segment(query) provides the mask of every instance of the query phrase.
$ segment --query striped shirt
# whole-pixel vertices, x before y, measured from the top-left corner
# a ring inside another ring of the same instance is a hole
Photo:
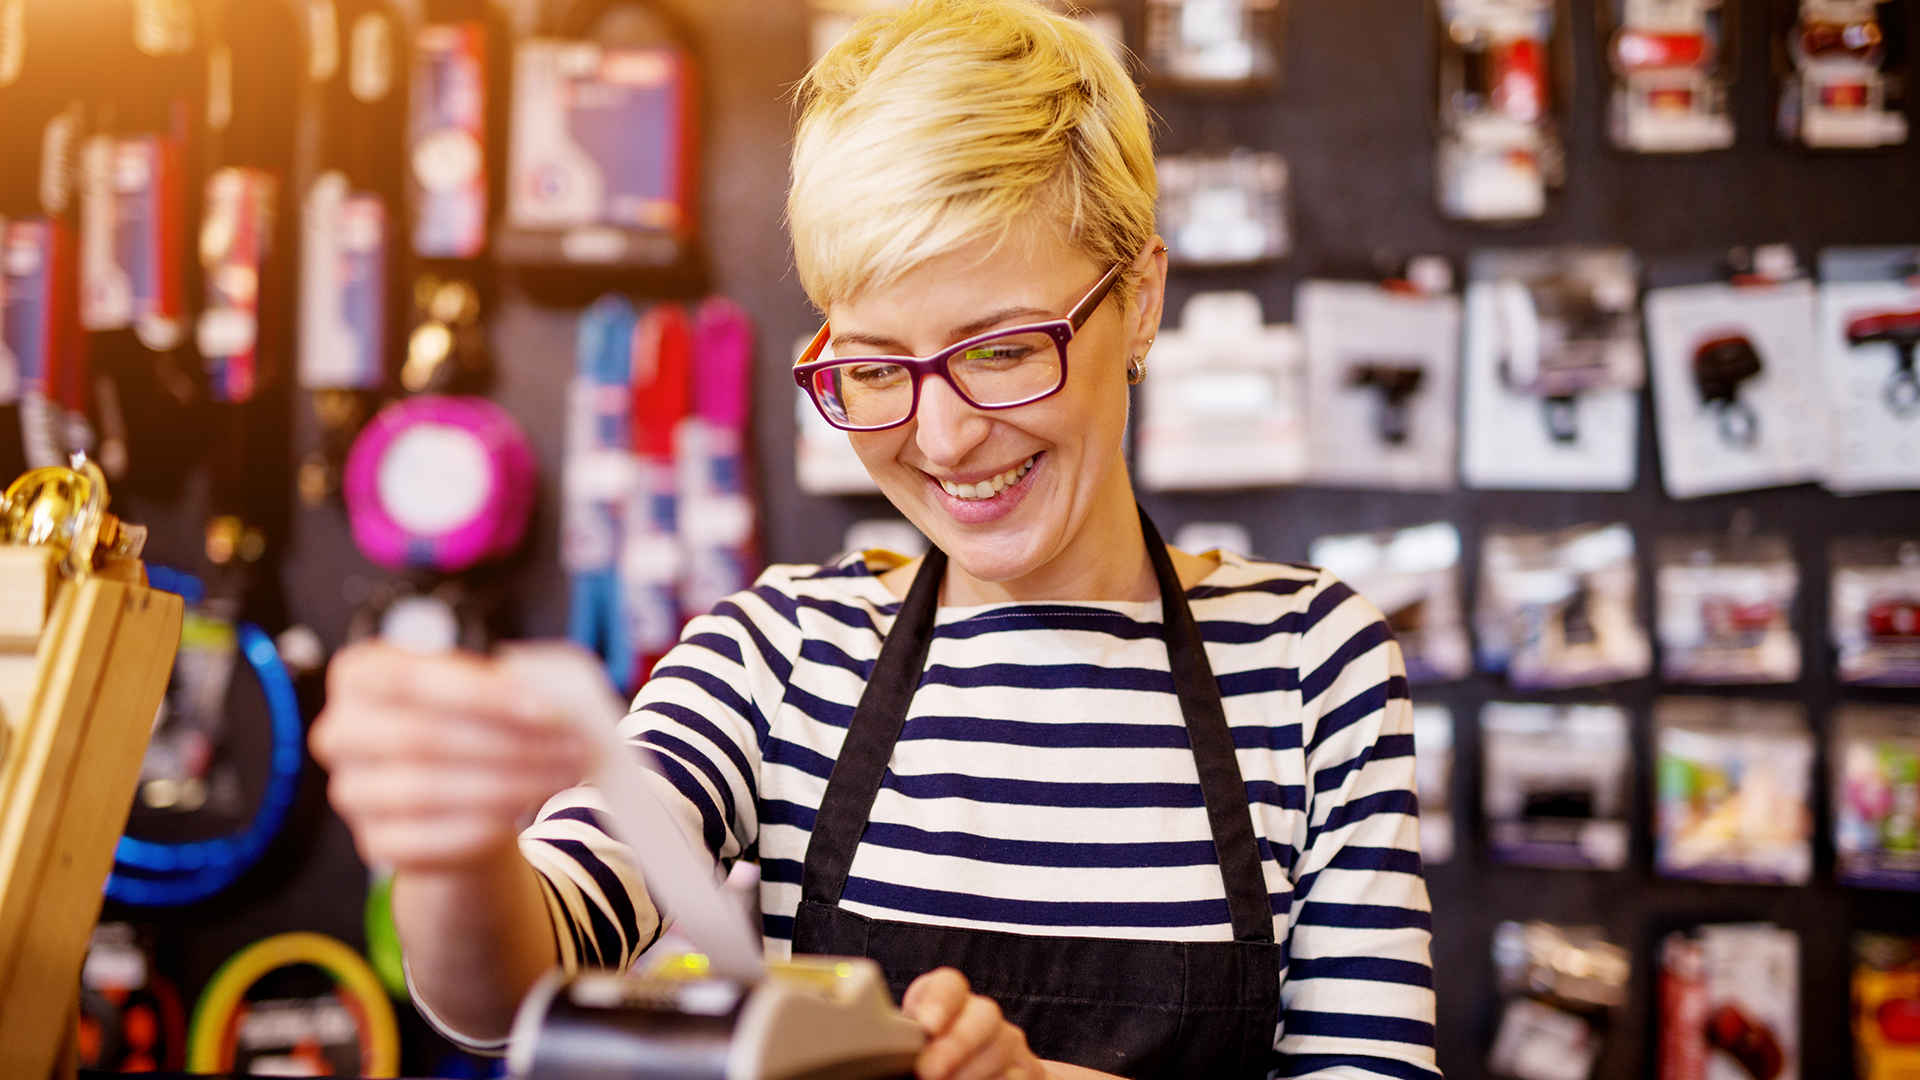
[[[840,901],[848,911],[883,919],[1041,935],[1196,941],[1232,939],[1225,892],[1161,632],[1161,603],[1153,602],[1004,603],[939,609],[929,658]],[[1411,710],[1400,651],[1378,611],[1323,570],[1220,555],[1220,565],[1187,593],[1221,691],[1254,819],[1282,960],[1281,1075],[1433,1077],[1434,1063],[1429,904],[1419,859]],[[900,559],[870,551],[825,567],[773,566],[749,589],[693,621],[639,694],[622,732],[658,757],[660,791],[687,830],[722,860],[758,859],[763,934],[770,957],[789,955],[809,832],[847,726],[900,604],[877,576]],[[660,920],[624,850],[595,824],[596,793],[577,787],[552,799],[520,843],[543,878],[564,966],[628,966],[660,935]]]

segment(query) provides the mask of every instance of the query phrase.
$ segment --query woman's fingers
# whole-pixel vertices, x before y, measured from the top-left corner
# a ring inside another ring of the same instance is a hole
[[[309,742],[317,760],[331,768],[343,762],[398,760],[426,760],[480,764],[524,765],[532,767],[567,766],[577,771],[585,765],[586,749],[581,740],[569,729],[536,729],[488,722],[484,718],[450,715],[380,702],[361,704],[340,703],[328,709],[315,725]]]
[[[368,763],[336,771],[331,778],[330,795],[337,805],[347,807],[357,817],[440,815],[455,812],[496,812],[516,817],[553,794],[578,782],[578,775],[556,767],[505,769],[456,763],[428,763],[401,761],[389,763]]]
[[[328,698],[415,706],[432,711],[486,717],[509,723],[551,727],[559,722],[547,705],[493,662],[481,657],[457,652],[428,656],[411,653],[371,639],[351,645],[337,653],[328,669]]]
[[[1038,1080],[1043,1076],[1020,1028],[1006,1021],[998,1004],[990,998],[973,993],[964,975],[952,968],[940,968],[916,978],[903,997],[902,1010],[919,1021],[931,1038],[916,1061],[916,1075],[922,1080],[995,1080],[999,1078]]]
[[[921,975],[912,982],[902,1000],[902,1012],[918,1021],[931,1038],[941,1035],[961,1011],[970,993],[970,986],[962,973],[952,967],[942,967]]]

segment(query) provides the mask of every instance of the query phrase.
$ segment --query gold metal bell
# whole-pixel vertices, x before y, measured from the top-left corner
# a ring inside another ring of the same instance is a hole
[[[111,557],[137,558],[146,540],[146,527],[125,524],[105,510],[109,498],[105,479],[98,466],[81,454],[74,454],[69,467],[45,467],[22,474],[0,496],[0,543],[50,547],[63,554],[62,570],[71,577],[83,577]]]

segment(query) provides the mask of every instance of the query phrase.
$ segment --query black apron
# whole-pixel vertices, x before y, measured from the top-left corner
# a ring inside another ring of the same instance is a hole
[[[897,999],[914,978],[937,967],[952,966],[963,972],[976,992],[994,999],[1040,1057],[1132,1077],[1264,1076],[1279,1063],[1272,1047],[1279,1016],[1279,951],[1248,803],[1216,682],[1165,544],[1142,510],[1141,523],[1161,595],[1171,672],[1195,758],[1234,931],[1233,941],[1181,942],[1042,936],[936,926],[864,917],[838,907],[854,856],[926,662],[947,558],[937,547],[928,552],[881,650],[830,776],[806,854],[792,947],[796,953],[865,956],[879,962]]]

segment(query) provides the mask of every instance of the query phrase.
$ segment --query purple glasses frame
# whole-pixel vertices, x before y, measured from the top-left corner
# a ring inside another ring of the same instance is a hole
[[[1027,405],[1051,396],[1064,387],[1067,376],[1067,345],[1111,291],[1128,264],[1116,262],[1062,319],[997,329],[969,337],[926,357],[884,356],[818,359],[831,340],[831,326],[824,323],[794,366],[794,378],[829,424],[841,430],[865,432],[886,430],[903,425],[916,416],[922,383],[928,376],[940,376],[967,405],[984,410],[1002,410]],[[989,404],[974,401],[951,375],[947,364],[952,357],[983,342],[1012,334],[1043,332],[1052,338],[1060,356],[1060,380],[1052,389],[1012,402]],[[872,426],[851,425],[836,420],[821,401],[813,385],[813,375],[823,369],[856,361],[863,363],[891,363],[906,369],[912,374],[912,399],[906,414],[898,421]]]

